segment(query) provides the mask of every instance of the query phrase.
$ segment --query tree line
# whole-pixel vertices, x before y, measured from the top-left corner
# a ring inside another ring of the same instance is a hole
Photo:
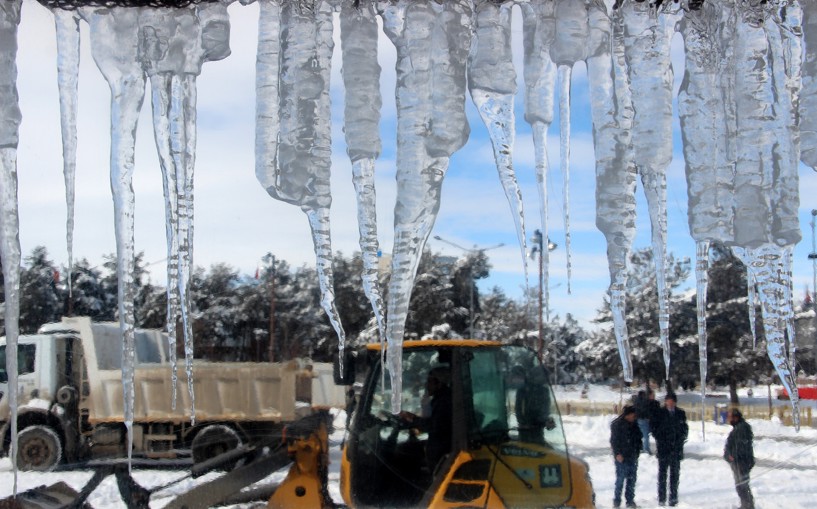
[[[308,357],[320,362],[332,360],[338,341],[320,305],[320,289],[315,269],[305,266],[296,267],[270,256],[269,263],[250,276],[222,262],[205,269],[196,266],[191,279],[191,299],[196,357],[214,360],[261,361]],[[406,324],[406,339],[467,337],[488,338],[537,348],[539,334],[535,290],[519,299],[509,297],[498,286],[482,292],[476,283],[490,274],[491,265],[482,251],[458,259],[426,251],[421,258]],[[746,270],[727,248],[713,246],[708,293],[708,381],[733,388],[750,381],[770,381],[774,371],[766,355],[762,331],[758,326],[756,348],[748,320]],[[97,321],[117,321],[117,285],[115,257],[108,255],[101,267],[93,266],[84,258],[75,263],[71,274],[72,290],[69,298],[66,268],[55,265],[44,247],[37,247],[25,258],[21,273],[21,333],[34,333],[42,324],[57,321],[64,315],[88,316]],[[596,328],[588,331],[569,314],[551,319],[543,328],[544,359],[555,383],[608,380],[620,377],[620,362],[613,332],[609,299],[604,300],[597,311]],[[658,340],[657,297],[651,250],[637,250],[631,255],[626,308],[636,379],[664,382],[663,358]],[[690,261],[668,256],[667,282],[672,291],[670,326],[673,383],[690,388],[699,383],[695,293],[682,289],[690,274]],[[364,296],[360,275],[363,263],[359,252],[348,256],[336,253],[334,267],[336,303],[350,344],[377,341],[377,330],[368,299]],[[166,290],[150,282],[145,258],[140,252],[135,261],[135,319],[138,327],[162,329],[166,326]],[[814,314],[799,313],[795,322],[801,341],[798,365],[808,373],[814,373]],[[381,275],[381,287],[387,292],[388,274]]]

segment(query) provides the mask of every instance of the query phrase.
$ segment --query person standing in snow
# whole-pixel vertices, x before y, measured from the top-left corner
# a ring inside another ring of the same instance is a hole
[[[616,479],[613,503],[614,507],[620,507],[621,501],[622,489],[626,483],[625,495],[626,507],[631,508],[637,507],[634,500],[635,496],[635,486],[637,478],[638,459],[642,445],[642,435],[636,423],[636,409],[631,405],[626,405],[623,410],[622,414],[611,423],[611,435],[610,442],[615,462]]]
[[[754,465],[753,444],[753,433],[751,427],[744,419],[741,412],[737,409],[731,409],[726,418],[733,428],[727,438],[724,450],[724,459],[729,463],[732,470],[736,489],[741,502],[740,509],[754,509],[754,501],[750,486],[750,472]]]
[[[680,463],[683,458],[683,448],[688,436],[688,426],[685,411],[676,406],[677,400],[674,393],[668,393],[665,398],[665,406],[657,410],[653,415],[650,426],[656,441],[658,464],[658,503],[663,506],[667,501],[667,476],[669,472],[669,506],[675,506],[678,502],[678,486],[680,474]]]
[[[648,388],[647,390],[639,391],[638,395],[635,400],[635,405],[637,422],[642,434],[642,451],[652,455],[649,438],[650,432],[650,423],[656,412],[661,409],[659,403],[655,401],[655,394],[653,390]]]

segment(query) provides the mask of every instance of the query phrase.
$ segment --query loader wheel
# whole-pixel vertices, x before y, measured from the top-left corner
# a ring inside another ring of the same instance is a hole
[[[29,471],[52,471],[59,463],[62,456],[62,446],[59,436],[52,428],[42,425],[35,425],[24,428],[18,435],[17,465],[20,470]]]
[[[206,427],[195,436],[192,442],[192,454],[195,465],[197,464],[239,447],[242,442],[237,432],[233,429],[226,425],[218,424],[220,425],[210,425]],[[230,470],[230,466],[225,466],[225,470]]]

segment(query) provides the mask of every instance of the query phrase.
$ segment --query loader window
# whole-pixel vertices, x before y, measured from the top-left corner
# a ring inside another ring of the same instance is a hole
[[[18,350],[17,355],[18,363],[18,375],[22,375],[35,372],[36,345],[30,344],[18,344]],[[6,345],[0,346],[0,383],[4,383],[8,382],[8,375],[6,371]]]

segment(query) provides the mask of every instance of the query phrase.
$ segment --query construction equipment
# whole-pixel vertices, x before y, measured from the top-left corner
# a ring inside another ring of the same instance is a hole
[[[429,340],[403,343],[401,409],[399,416],[392,413],[390,377],[382,372],[379,345],[371,345],[349,357],[335,381],[356,386],[348,438],[343,450],[341,472],[341,494],[349,507],[421,507],[438,508],[463,507],[508,508],[543,507],[593,507],[594,497],[587,464],[569,454],[556,403],[545,371],[532,349],[489,341],[462,340]],[[451,402],[448,413],[434,404],[437,397]],[[428,409],[427,394],[422,394],[424,382],[427,392],[435,392]],[[440,444],[449,449],[437,459]],[[451,422],[441,424],[435,411]],[[440,428],[450,432],[450,436],[439,436]]]
[[[392,386],[387,368],[382,365],[379,344],[349,351],[335,367],[335,383],[349,387],[347,406],[347,432],[342,448],[339,489],[347,507],[419,507],[438,508],[475,507],[492,508],[593,507],[595,499],[587,464],[569,454],[557,406],[544,368],[532,349],[489,341],[463,340],[408,341],[403,344],[401,411],[392,408]],[[261,498],[268,501],[268,508],[335,508],[328,489],[330,413],[317,411],[283,426],[282,433],[262,444],[240,447],[193,465],[190,475],[195,477],[227,465],[239,465],[220,477],[197,486],[172,500],[167,509],[200,509]],[[73,504],[84,504],[93,488],[103,477],[114,473],[128,509],[145,508],[151,494],[165,487],[146,490],[134,482],[122,460],[88,465],[98,471]],[[291,463],[288,474],[281,484],[241,491]]]

